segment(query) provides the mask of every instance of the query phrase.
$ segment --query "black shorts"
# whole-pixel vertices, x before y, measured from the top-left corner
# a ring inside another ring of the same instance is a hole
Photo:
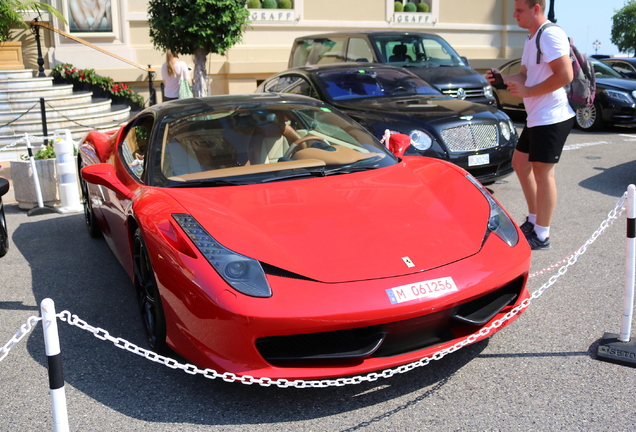
[[[556,163],[558,162],[567,138],[574,124],[574,117],[565,121],[555,124],[531,127],[525,126],[517,142],[516,150],[523,153],[528,153],[530,162]]]

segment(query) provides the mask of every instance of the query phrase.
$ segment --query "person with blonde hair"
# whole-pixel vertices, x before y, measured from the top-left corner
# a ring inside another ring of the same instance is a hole
[[[162,66],[162,77],[164,85],[163,98],[164,102],[178,99],[179,93],[179,88],[181,76],[184,75],[189,83],[191,79],[189,69],[186,63],[180,60],[177,55],[172,53],[171,50],[166,50],[166,61]]]

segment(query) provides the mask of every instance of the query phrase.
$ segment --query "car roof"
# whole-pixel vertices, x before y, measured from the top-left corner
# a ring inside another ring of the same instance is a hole
[[[284,71],[280,74],[296,71],[303,71],[311,73],[328,70],[358,70],[362,69],[385,70],[398,70],[409,74],[413,73],[402,67],[378,63],[356,62],[343,62],[341,63],[334,63],[318,65],[311,65],[294,67]]]
[[[382,35],[382,36],[389,35],[394,35],[398,36],[413,35],[433,37],[440,38],[440,36],[436,34],[427,32],[406,30],[407,31],[385,30],[357,30],[355,31],[345,31],[315,34],[297,37],[296,39],[305,39],[324,38],[337,35],[342,36],[369,35],[367,36]]]

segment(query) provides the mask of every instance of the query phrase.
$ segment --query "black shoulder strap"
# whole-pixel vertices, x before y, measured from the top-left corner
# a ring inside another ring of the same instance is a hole
[[[539,64],[541,60],[541,56],[542,54],[540,46],[540,39],[541,35],[546,28],[554,26],[558,26],[557,24],[550,22],[549,22],[545,24],[538,30],[538,32],[536,36],[536,41],[537,53],[536,64]]]

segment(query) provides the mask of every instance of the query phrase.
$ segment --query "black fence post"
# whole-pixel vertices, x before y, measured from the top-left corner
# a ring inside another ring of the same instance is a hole
[[[42,132],[44,137],[48,137],[48,132],[46,114],[45,104],[45,100],[44,98],[40,98],[40,105],[42,124]],[[48,147],[48,139],[44,138],[44,145]]]
[[[154,82],[155,72],[151,70],[151,65],[148,65],[148,73],[149,91],[150,95],[149,100],[149,106],[155,105],[157,103],[156,92],[155,88],[154,87]]]

